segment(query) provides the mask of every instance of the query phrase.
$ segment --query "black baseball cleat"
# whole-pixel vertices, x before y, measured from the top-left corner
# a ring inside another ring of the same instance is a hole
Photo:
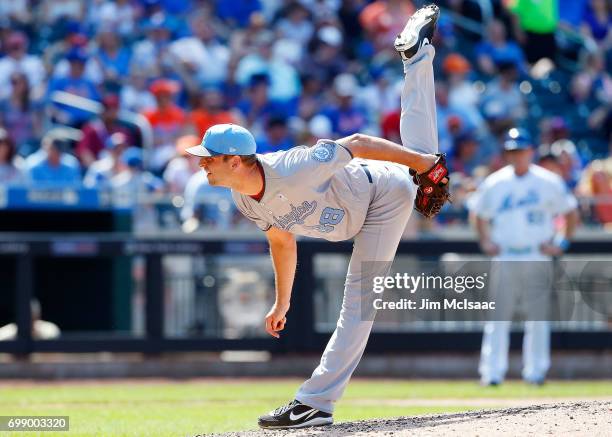
[[[431,44],[439,15],[441,11],[436,5],[432,4],[419,9],[410,17],[403,30],[397,37],[394,44],[395,48],[404,60],[409,60],[425,45]]]
[[[269,429],[276,429],[299,428],[326,425],[333,424],[333,419],[332,415],[308,406],[296,400],[292,400],[291,402],[272,411],[266,415],[261,416],[258,421],[258,425],[262,428]]]

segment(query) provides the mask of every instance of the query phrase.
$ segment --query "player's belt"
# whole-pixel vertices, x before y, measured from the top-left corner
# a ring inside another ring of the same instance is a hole
[[[359,164],[361,165],[368,178],[370,184],[374,183],[373,182],[372,176],[368,168],[368,165],[363,163]]]
[[[528,246],[526,247],[509,247],[504,249],[503,252],[507,254],[515,255],[519,255],[528,254],[534,252],[535,247]]]

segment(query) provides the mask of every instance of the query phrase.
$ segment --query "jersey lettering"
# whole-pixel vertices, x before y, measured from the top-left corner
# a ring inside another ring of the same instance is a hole
[[[297,224],[304,224],[304,219],[309,216],[315,212],[317,205],[316,201],[307,202],[309,201],[305,201],[300,205],[296,206],[292,204],[290,206],[291,209],[289,213],[281,216],[273,216],[274,220],[276,224],[280,229],[289,230],[293,226]]]
[[[536,205],[540,202],[540,199],[537,192],[534,190],[529,190],[523,198],[514,201],[511,194],[507,195],[503,200],[497,212],[500,213],[511,210],[517,208],[522,208],[527,206]]]

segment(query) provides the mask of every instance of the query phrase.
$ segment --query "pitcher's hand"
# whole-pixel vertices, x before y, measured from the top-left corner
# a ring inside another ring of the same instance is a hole
[[[286,306],[274,304],[268,313],[265,318],[265,329],[267,333],[276,338],[280,337],[277,331],[281,331],[285,328],[286,318],[285,316],[290,307],[287,304]]]

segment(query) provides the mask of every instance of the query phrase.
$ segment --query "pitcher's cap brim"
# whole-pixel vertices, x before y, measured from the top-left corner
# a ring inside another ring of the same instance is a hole
[[[198,145],[186,149],[186,152],[192,155],[200,157],[208,157],[213,156],[220,155],[220,153],[217,153],[206,148],[200,145]]]

